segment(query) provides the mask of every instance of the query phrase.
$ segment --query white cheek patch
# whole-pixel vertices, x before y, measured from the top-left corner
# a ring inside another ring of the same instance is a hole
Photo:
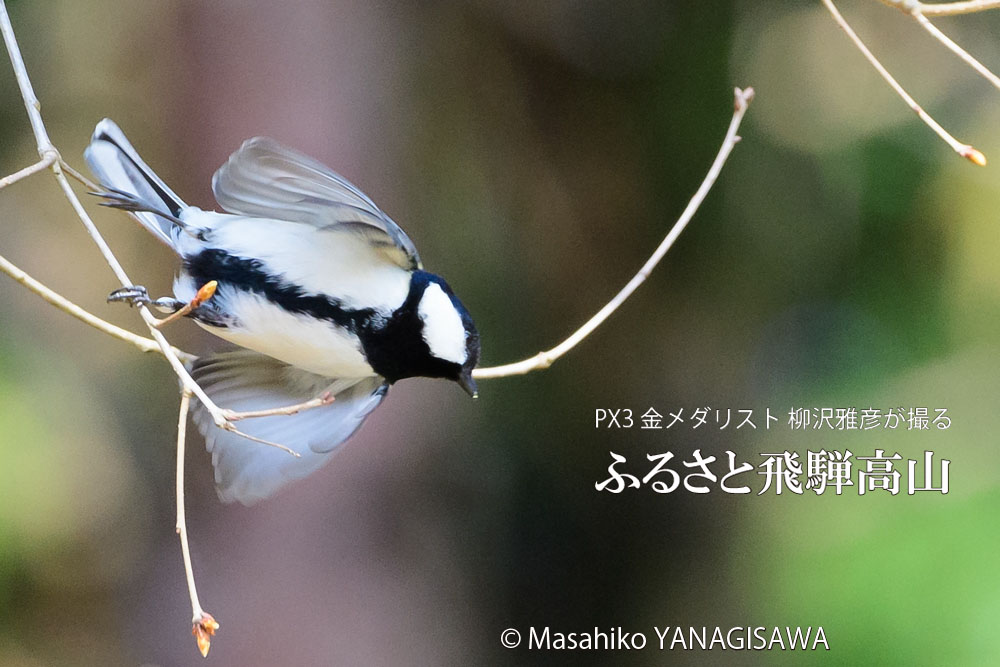
[[[467,357],[466,337],[464,325],[450,298],[437,283],[430,283],[424,292],[418,306],[418,314],[424,325],[422,335],[432,354],[437,358],[463,365]]]

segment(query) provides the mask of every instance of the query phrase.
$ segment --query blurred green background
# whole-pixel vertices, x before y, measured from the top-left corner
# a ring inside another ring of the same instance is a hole
[[[478,321],[486,364],[510,362],[557,343],[611,297],[647,257],[697,188],[729,122],[733,85],[757,89],[736,153],[688,231],[634,298],[574,352],[543,374],[482,382],[476,403],[446,382],[405,381],[327,468],[254,508],[221,505],[215,496],[209,459],[194,435],[189,460],[189,530],[202,602],[223,624],[208,660],[215,665],[442,664],[785,664],[999,664],[997,395],[1000,391],[999,166],[977,169],[954,155],[895,98],[816,2],[513,1],[132,3],[59,1],[10,3],[11,14],[53,141],[75,166],[97,120],[114,117],[150,164],[189,202],[211,209],[210,175],[245,138],[265,133],[315,156],[358,184],[410,233],[430,270],[446,276]],[[167,365],[81,325],[3,277],[0,295],[0,665],[198,664],[173,516],[173,461],[177,384]],[[615,450],[637,465],[651,452],[738,454],[757,465],[760,452],[824,448],[870,455],[877,447],[918,460],[926,448],[952,461],[950,494],[751,496],[594,492]],[[1000,164],[1000,95],[900,14],[873,1],[844,0],[842,10],[913,95],[950,130]],[[110,322],[140,330],[136,313],[103,302],[116,283],[50,178],[38,176],[0,192],[0,253]],[[619,626],[655,639],[654,626],[823,625],[831,652],[547,652],[501,649],[501,630],[534,626],[567,632]],[[672,410],[697,407],[770,409],[782,418],[770,431],[596,431],[595,407]],[[948,431],[793,432],[785,425],[790,407],[946,407],[954,423]],[[156,294],[168,293],[175,259],[120,213],[90,208],[132,277]],[[35,148],[13,78],[4,60],[0,72],[0,173],[10,173],[35,160]],[[993,69],[1000,69],[1000,12],[938,22]],[[219,345],[189,322],[168,331],[173,343],[197,353]]]

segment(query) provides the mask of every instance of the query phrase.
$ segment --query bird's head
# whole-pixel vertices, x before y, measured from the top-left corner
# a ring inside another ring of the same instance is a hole
[[[472,397],[477,397],[477,386],[471,375],[480,358],[480,347],[479,334],[468,312],[444,280],[436,276],[426,274],[429,278],[417,306],[417,314],[422,325],[421,336],[431,355],[439,364],[441,376],[456,382]]]

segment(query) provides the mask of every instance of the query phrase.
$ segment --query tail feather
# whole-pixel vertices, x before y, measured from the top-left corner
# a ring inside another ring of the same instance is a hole
[[[136,203],[130,209],[143,226],[170,247],[174,247],[178,228],[174,219],[178,219],[186,205],[144,162],[117,125],[111,119],[103,119],[96,127],[90,143],[84,154],[86,162],[101,184],[113,191],[130,196]],[[158,215],[151,211],[159,211],[166,215]]]

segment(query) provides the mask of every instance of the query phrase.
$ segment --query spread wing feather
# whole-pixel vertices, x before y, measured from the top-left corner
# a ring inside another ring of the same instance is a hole
[[[403,230],[354,185],[318,161],[268,138],[256,137],[245,142],[213,176],[213,191],[220,206],[228,212],[242,215],[300,222],[335,231],[362,234],[372,245],[383,246],[388,257],[405,269],[419,268],[420,262],[415,246]]]
[[[324,465],[338,446],[351,436],[385,396],[387,389],[384,378],[332,379],[306,372],[255,352],[241,350],[209,356],[198,360],[192,368],[194,378],[220,406],[239,411],[261,410],[301,403],[329,391],[336,397],[332,404],[290,415],[246,419],[238,422],[239,429],[251,435],[288,446],[301,455],[298,459],[276,448],[251,441],[216,427],[210,415],[200,405],[193,408],[194,420],[205,439],[213,463],[218,494],[224,502],[237,501],[248,506],[268,497],[289,482],[305,477]]]

